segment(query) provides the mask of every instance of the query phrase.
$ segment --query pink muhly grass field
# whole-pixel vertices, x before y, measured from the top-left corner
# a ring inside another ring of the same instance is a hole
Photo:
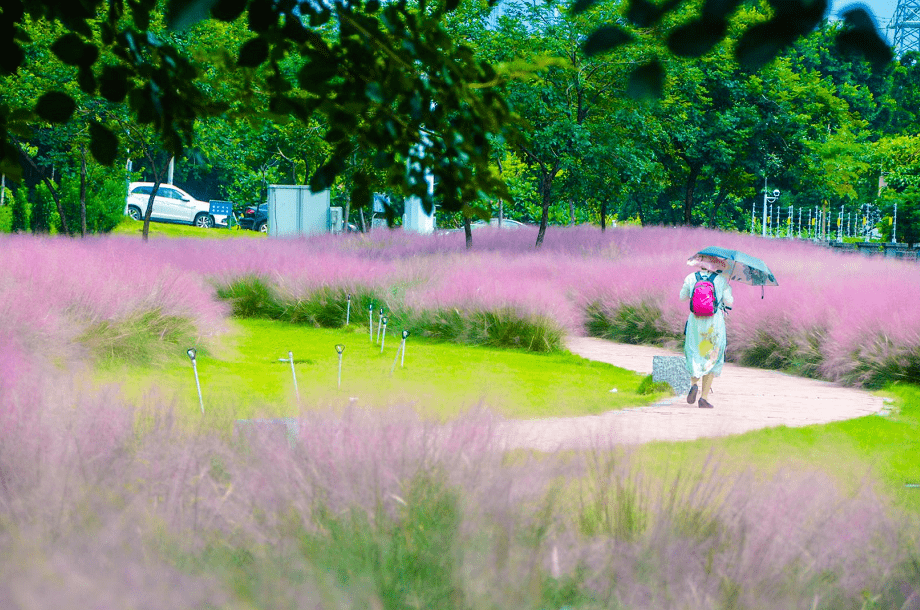
[[[21,401],[22,409],[6,413],[0,432],[0,562],[7,576],[0,584],[0,606],[25,610],[59,607],[145,608],[252,607],[292,608],[321,606],[332,597],[343,607],[404,607],[410,603],[442,608],[546,607],[562,603],[594,607],[602,600],[617,599],[621,608],[817,607],[831,609],[858,606],[864,595],[877,595],[883,607],[908,607],[920,590],[910,563],[918,548],[915,533],[865,484],[850,492],[818,473],[782,470],[775,479],[720,474],[715,455],[705,470],[679,471],[668,480],[647,477],[625,454],[601,448],[578,456],[505,459],[489,413],[472,413],[446,425],[422,421],[409,409],[312,413],[299,419],[296,444],[256,435],[229,436],[209,430],[215,422],[205,419],[197,431],[179,427],[161,397],[133,409],[112,393],[82,394],[63,371],[45,371],[25,383],[39,390]]]
[[[93,327],[150,313],[188,320],[201,338],[220,331],[227,309],[214,300],[214,289],[245,277],[260,277],[283,301],[295,303],[320,290],[378,295],[390,310],[413,313],[513,311],[525,318],[540,318],[567,334],[584,334],[590,310],[601,316],[601,324],[619,324],[616,313],[625,307],[643,306],[639,313],[656,319],[635,322],[652,328],[650,339],[679,346],[688,309],[677,297],[683,278],[692,270],[684,263],[691,254],[711,244],[738,249],[765,260],[780,282],[778,287],[758,288],[734,283],[735,307],[728,315],[728,359],[750,365],[790,369],[805,374],[857,385],[876,385],[920,375],[920,277],[916,263],[835,252],[807,243],[701,229],[620,227],[602,233],[594,227],[551,228],[541,251],[533,250],[533,229],[476,229],[473,251],[466,251],[463,233],[426,236],[382,229],[363,235],[270,240],[202,240],[156,239],[144,244],[132,236],[76,240],[12,236],[0,239],[0,251],[6,263],[0,273],[0,309],[10,324],[5,339],[26,347],[46,343],[61,350]]]
[[[709,244],[740,248],[767,261],[781,283],[760,299],[760,289],[737,285],[735,310],[729,314],[730,349],[740,354],[751,343],[791,359],[814,350],[816,374],[860,383],[917,353],[917,269],[908,263],[838,255],[810,245],[700,230],[575,228],[550,230],[544,250],[533,252],[530,231],[476,230],[473,252],[466,253],[462,234],[427,237],[384,231],[354,238],[326,237],[308,240],[181,240],[0,238],[0,308],[10,321],[0,335],[0,564],[7,576],[0,584],[0,608],[95,607],[105,608],[250,607],[295,608],[336,603],[344,607],[572,607],[679,608],[857,607],[875,595],[881,607],[915,607],[919,597],[916,530],[866,483],[850,489],[817,472],[782,469],[775,479],[720,474],[716,455],[708,468],[663,478],[646,473],[613,447],[567,456],[505,456],[492,415],[478,412],[444,425],[422,420],[410,410],[316,412],[299,418],[295,446],[258,435],[231,435],[225,415],[208,414],[195,429],[174,421],[168,398],[151,394],[138,405],[126,403],[118,389],[86,385],[81,336],[102,324],[136,319],[148,313],[188,320],[201,338],[220,330],[228,309],[214,298],[216,286],[242,276],[261,276],[283,295],[304,296],[319,288],[369,288],[412,310],[514,308],[524,314],[546,316],[571,333],[582,332],[590,304],[611,310],[643,302],[657,307],[667,331],[680,333],[686,305],[676,299],[690,254]]]
[[[541,316],[566,333],[583,334],[589,306],[613,319],[619,308],[643,304],[657,316],[659,340],[679,345],[688,308],[677,296],[685,276],[692,271],[684,262],[695,252],[711,244],[738,249],[766,261],[780,285],[762,289],[734,283],[735,308],[728,315],[728,360],[756,366],[787,368],[806,374],[857,385],[876,385],[901,378],[913,379],[906,371],[920,370],[920,278],[916,263],[836,252],[809,243],[700,229],[628,227],[601,232],[592,227],[551,228],[541,251],[533,250],[533,230],[476,229],[473,251],[466,251],[462,232],[430,237],[380,229],[368,235],[334,236],[286,240],[158,241],[149,245],[155,260],[199,274],[221,285],[248,274],[262,277],[286,299],[302,299],[320,288],[334,288],[346,292],[367,289],[384,297],[391,309],[485,311],[510,308],[525,316]]]

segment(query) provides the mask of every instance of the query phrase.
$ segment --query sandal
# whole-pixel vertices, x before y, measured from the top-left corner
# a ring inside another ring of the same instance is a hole
[[[710,408],[708,409],[714,408],[712,404],[707,401],[706,399],[700,398],[699,403],[699,408]]]
[[[698,390],[698,386],[696,384],[692,385],[688,394],[687,399],[688,404],[693,404],[696,400]]]

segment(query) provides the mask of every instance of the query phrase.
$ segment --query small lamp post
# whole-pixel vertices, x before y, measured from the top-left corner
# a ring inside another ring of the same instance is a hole
[[[374,329],[373,324],[373,311],[374,307],[372,302],[369,306],[369,340],[373,342],[374,341],[373,330]]]
[[[187,350],[187,354],[191,361],[193,368],[199,400],[200,407],[202,414],[204,414],[203,401],[201,389],[198,375],[197,371],[196,358],[197,352],[195,348],[190,348]]]
[[[335,349],[338,355],[338,387],[341,388],[341,377],[342,365],[343,353],[345,349],[345,345],[341,344],[336,344]]]
[[[401,348],[402,352],[401,361],[401,367],[404,367],[405,354],[406,344],[406,340],[410,333],[410,330],[402,330],[402,343]]]
[[[766,238],[767,226],[767,205],[771,203],[771,217],[772,215],[772,204],[777,200],[781,193],[778,189],[774,189],[771,197],[767,190],[767,181],[765,176],[764,192],[763,215],[762,236]],[[771,226],[772,224],[772,217],[771,220]]]
[[[378,322],[377,339],[378,344],[381,339],[381,334],[384,317],[384,309],[382,306],[379,311]]]
[[[381,318],[382,326],[380,327],[381,331],[381,338],[380,342],[381,350],[382,354],[384,350],[386,331],[388,320],[387,316],[382,316]]]
[[[346,301],[347,299],[346,318],[346,325],[347,327],[350,323],[350,317],[351,299],[351,295],[347,293]]]

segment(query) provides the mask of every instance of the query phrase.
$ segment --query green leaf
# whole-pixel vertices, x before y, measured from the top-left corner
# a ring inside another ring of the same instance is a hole
[[[699,57],[708,52],[723,39],[727,31],[728,22],[724,19],[699,19],[674,29],[669,36],[667,43],[669,50],[676,55],[691,58]]]
[[[101,95],[109,101],[117,103],[122,101],[126,97],[128,90],[128,70],[120,66],[105,66],[100,77],[99,90]]]
[[[117,137],[111,130],[95,121],[92,121],[89,126],[90,132],[90,150],[93,157],[100,163],[107,166],[112,166],[117,155],[119,142]]]
[[[166,10],[167,24],[168,29],[176,31],[184,30],[201,21],[207,18],[217,0],[169,0]]]
[[[68,95],[61,92],[51,91],[41,96],[35,105],[34,110],[41,118],[49,122],[56,123],[66,123],[71,117],[76,109],[76,105],[73,99]]]
[[[249,26],[252,31],[257,33],[261,33],[266,31],[273,26],[277,24],[278,19],[271,2],[260,1],[256,1],[249,6],[248,17]]]
[[[211,9],[211,13],[213,17],[221,21],[230,22],[234,21],[243,13],[246,8],[247,0],[216,0]]]
[[[608,51],[629,42],[633,39],[632,35],[617,26],[604,26],[594,31],[585,42],[583,46],[583,50],[587,56],[591,56]]]
[[[23,170],[21,164],[17,161],[15,156],[11,156],[7,150],[7,155],[0,159],[0,173],[5,174],[8,179],[17,182],[21,182],[23,174]],[[14,153],[16,152],[14,148],[10,147]]]
[[[853,8],[844,13],[845,26],[836,37],[836,44],[841,53],[846,56],[862,56],[871,63],[874,69],[879,70],[883,69],[894,57],[893,52],[886,42],[880,37],[875,23],[870,14],[864,8]]]
[[[14,74],[25,59],[24,53],[20,46],[15,42],[11,40],[0,42],[0,70],[0,74]]]
[[[628,20],[639,27],[648,27],[656,23],[661,17],[662,11],[652,3],[647,0],[631,0],[629,6],[626,16]]]
[[[577,15],[583,12],[592,6],[597,0],[577,0],[573,4],[570,9],[571,14]]]
[[[78,59],[81,55],[84,44],[83,40],[77,35],[73,33],[68,33],[59,37],[51,46],[52,52],[65,64],[74,66],[79,65]]]
[[[257,67],[263,63],[268,59],[269,49],[268,41],[261,37],[256,37],[244,43],[240,50],[237,65],[240,67]]]
[[[636,69],[630,76],[627,88],[627,94],[634,99],[661,99],[665,73],[662,65],[657,59]]]
[[[735,48],[735,57],[741,67],[751,71],[756,71],[774,59],[777,55],[790,41],[790,34],[783,31],[786,28],[778,27],[772,20],[754,25],[745,32],[739,40]]]
[[[90,95],[94,95],[96,90],[96,81],[94,73],[90,66],[80,66],[78,73],[78,83],[81,90]]]

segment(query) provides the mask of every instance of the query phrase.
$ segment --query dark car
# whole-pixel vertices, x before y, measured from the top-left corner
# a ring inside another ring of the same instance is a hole
[[[238,223],[242,229],[253,230],[264,233],[268,233],[268,204],[264,203],[257,206],[250,206],[245,209]]]

